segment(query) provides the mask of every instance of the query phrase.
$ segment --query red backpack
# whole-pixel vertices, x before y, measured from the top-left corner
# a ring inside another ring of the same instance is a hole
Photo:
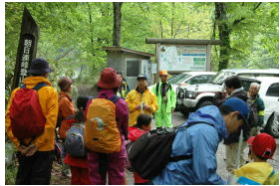
[[[42,109],[40,105],[37,91],[41,88],[48,85],[42,82],[37,84],[33,89],[26,88],[25,84],[16,92],[11,104],[10,109],[10,115],[12,132],[15,137],[20,140],[27,138],[34,138],[42,134],[44,130],[46,119],[42,113]]]

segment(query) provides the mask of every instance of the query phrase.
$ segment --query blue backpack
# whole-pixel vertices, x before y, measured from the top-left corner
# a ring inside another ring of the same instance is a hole
[[[71,156],[76,157],[82,158],[86,156],[86,152],[84,140],[84,125],[82,124],[73,124],[73,126],[67,131],[65,141],[65,151],[71,155]]]

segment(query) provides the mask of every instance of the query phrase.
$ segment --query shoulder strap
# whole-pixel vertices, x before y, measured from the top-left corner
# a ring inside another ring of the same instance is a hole
[[[160,84],[159,86],[160,83],[157,83],[156,86],[156,95],[159,96],[159,88]],[[168,86],[166,92],[170,89],[172,89],[172,87],[170,83],[167,83]]]
[[[44,82],[40,82],[42,83],[38,83],[33,89],[37,91],[41,88],[45,86],[46,86],[48,85]]]
[[[183,123],[176,127],[177,128],[179,128],[183,127],[188,128],[194,125],[199,124],[206,124],[211,126],[214,127],[214,125],[210,123],[203,121],[196,121],[188,123],[188,125],[186,126],[182,126],[186,123]]]
[[[215,126],[211,123],[203,121],[199,121],[195,122],[192,122],[188,124],[190,125],[184,126],[188,128],[194,125],[199,124],[206,124],[212,126],[213,127]]]
[[[115,105],[116,103],[120,98],[121,97],[115,95],[108,99],[108,100],[112,101]]]
[[[156,86],[156,94],[158,97],[159,93],[159,83],[157,83]]]
[[[44,82],[40,82],[42,83],[38,83],[35,87],[31,88],[37,91],[41,88],[45,86],[46,86],[48,85]],[[19,88],[26,88],[26,85],[24,84]]]
[[[170,83],[168,83],[168,87],[166,91],[166,92],[170,89],[171,91],[172,87]]]

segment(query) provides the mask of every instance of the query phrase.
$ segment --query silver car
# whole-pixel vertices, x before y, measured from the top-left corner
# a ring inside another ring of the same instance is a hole
[[[279,78],[273,77],[259,77],[258,80],[261,81],[261,86],[259,92],[260,97],[263,99],[265,106],[264,125],[263,124],[264,131],[268,133],[273,136],[278,138],[279,134]]]
[[[180,111],[187,116],[189,112],[194,111],[199,108],[206,105],[213,104],[215,96],[218,94],[224,94],[224,83],[225,79],[231,76],[235,75],[245,79],[244,80],[242,86],[247,90],[250,83],[250,78],[255,79],[259,77],[270,77],[272,78],[279,77],[279,69],[266,69],[262,70],[256,69],[226,69],[221,71],[214,77],[212,82],[203,84],[197,84],[189,86],[185,89],[183,89],[183,94],[179,98],[179,102],[182,102],[182,106],[180,107]],[[248,81],[245,80],[248,78]]]

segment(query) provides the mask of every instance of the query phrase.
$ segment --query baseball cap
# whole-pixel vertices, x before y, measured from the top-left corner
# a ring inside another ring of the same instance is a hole
[[[248,144],[251,145],[251,149],[256,155],[261,157],[264,158],[271,159],[276,149],[276,142],[274,138],[270,135],[266,133],[261,133],[255,136],[250,137],[247,141]]]
[[[159,73],[160,76],[168,76],[169,75],[167,70],[161,70]]]
[[[137,76],[137,80],[138,80],[142,79],[147,80],[147,78],[144,74],[140,74]]]
[[[232,111],[237,111],[240,113],[240,117],[241,116],[245,123],[245,125],[249,125],[248,124],[249,108],[246,102],[241,99],[236,97],[231,97],[233,98],[229,98],[221,105],[226,106]]]

